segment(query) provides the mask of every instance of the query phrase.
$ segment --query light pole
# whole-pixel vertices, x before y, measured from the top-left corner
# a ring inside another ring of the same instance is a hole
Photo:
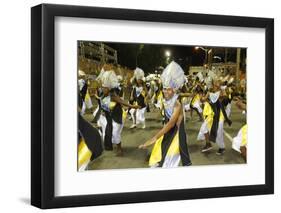
[[[217,55],[213,56],[213,59],[217,59],[221,60],[223,59],[219,56],[215,56]]]
[[[236,57],[236,91],[239,87],[240,81],[240,62],[241,48],[237,48]]]
[[[166,65],[169,64],[170,56],[171,56],[171,52],[168,50],[165,51],[166,61]]]
[[[136,54],[136,67],[138,67],[138,57],[144,47],[144,46],[142,43],[140,46],[139,44]]]
[[[212,51],[212,49],[210,49],[204,48],[200,46],[196,46],[195,49],[196,50],[200,49],[204,51],[205,53],[205,55],[204,64],[208,64],[208,56]]]

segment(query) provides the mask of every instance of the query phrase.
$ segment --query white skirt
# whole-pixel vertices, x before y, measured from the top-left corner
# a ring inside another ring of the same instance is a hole
[[[113,128],[112,131],[112,143],[115,144],[119,144],[121,141],[121,135],[124,124],[120,124],[114,121],[112,121]],[[105,131],[107,123],[106,117],[105,116],[101,114],[99,120],[97,121],[97,125],[102,127],[102,139],[104,140],[105,135]]]
[[[162,166],[162,168],[169,168],[178,167],[180,163],[181,159],[180,154],[176,154],[178,155],[168,156],[166,156],[164,162]]]
[[[201,126],[197,137],[197,140],[205,140],[205,134],[209,132],[208,125],[206,120],[205,119]]]
[[[80,114],[83,115],[85,114],[86,106],[85,102],[83,100],[82,108]]]
[[[87,170],[88,164],[90,163],[90,159],[88,160],[80,166],[78,170],[79,172],[83,172],[83,171]]]
[[[243,130],[242,132],[243,126],[239,131],[236,137],[233,138],[232,147],[234,150],[240,153],[241,153],[240,148],[242,144],[243,136]]]
[[[203,111],[200,105],[200,103],[201,102],[197,101],[193,104],[193,107],[197,109],[199,113],[202,113]]]
[[[93,113],[94,118],[95,117],[99,109],[99,104]]]
[[[223,148],[225,147],[224,142],[224,134],[223,129],[224,121],[219,121],[218,129],[217,132],[216,143],[218,144],[219,148]],[[197,139],[198,140],[205,140],[205,134],[209,132],[207,121],[205,120],[201,126],[201,127],[198,134]]]
[[[190,104],[185,104],[184,106],[184,110],[187,111],[191,110],[190,109]]]
[[[85,98],[85,102],[87,109],[89,109],[93,107],[93,106],[90,96],[85,95],[87,96]]]
[[[132,114],[134,114],[136,110],[136,124],[144,123],[145,121],[145,115],[146,107],[139,109],[132,109],[128,112],[132,115],[130,116],[135,116]]]
[[[231,108],[231,103],[229,103],[226,107],[225,111],[228,118],[230,118]]]
[[[92,102],[90,98],[87,99],[86,98],[84,102],[83,100],[82,110],[81,108],[81,113],[79,114],[84,115],[85,114],[85,110],[88,109],[92,108],[93,107]]]

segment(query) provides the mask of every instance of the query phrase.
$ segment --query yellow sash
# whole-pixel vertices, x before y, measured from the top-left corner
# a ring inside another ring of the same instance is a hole
[[[149,166],[152,166],[160,162],[162,157],[162,153],[161,146],[164,136],[162,136],[156,141],[154,147],[153,147],[151,155],[149,161]],[[179,146],[179,133],[177,130],[177,132],[173,139],[172,138],[172,142],[167,152],[166,156],[171,156],[176,155],[180,153]]]
[[[79,168],[84,164],[89,161],[92,155],[92,153],[88,148],[84,140],[85,139],[81,139],[79,144],[78,147],[78,168]]]

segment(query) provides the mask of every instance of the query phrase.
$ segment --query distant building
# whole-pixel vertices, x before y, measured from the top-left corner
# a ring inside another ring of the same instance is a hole
[[[206,70],[204,66],[190,66],[189,69],[188,73],[190,74],[188,75],[197,75],[200,71],[203,75],[206,74]]]
[[[225,63],[212,63],[210,68],[215,74],[219,76],[222,75],[226,75],[230,74],[231,75],[235,74],[237,65],[235,65],[237,64],[232,62],[229,62]],[[196,75],[200,72],[204,75],[202,76],[206,76],[208,70],[207,66],[190,66],[189,69],[189,75]]]

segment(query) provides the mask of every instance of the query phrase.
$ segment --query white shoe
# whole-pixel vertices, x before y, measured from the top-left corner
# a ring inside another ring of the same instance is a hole
[[[130,126],[130,129],[136,128],[136,125],[134,124]]]
[[[144,125],[140,128],[145,129],[146,128],[145,124],[142,124]]]

